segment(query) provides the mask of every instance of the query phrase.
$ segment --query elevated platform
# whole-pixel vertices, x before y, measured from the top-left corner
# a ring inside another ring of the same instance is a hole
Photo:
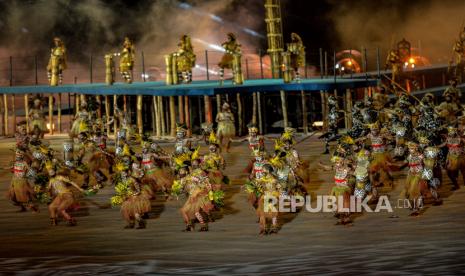
[[[0,87],[0,94],[55,93],[73,93],[93,95],[146,95],[169,96],[188,96],[211,95],[240,92],[244,93],[257,92],[274,92],[282,90],[287,91],[312,91],[357,88],[376,86],[379,80],[374,79],[357,79],[337,78],[336,81],[332,78],[322,79],[317,78],[313,79],[304,79],[299,83],[284,83],[282,79],[268,79],[246,80],[243,85],[233,85],[231,81],[225,81],[221,87],[218,81],[195,81],[189,84],[173,85],[166,85],[164,81],[150,82],[137,82],[132,84],[116,83],[110,86],[103,83],[66,85],[58,86],[39,85],[35,86],[22,86]]]

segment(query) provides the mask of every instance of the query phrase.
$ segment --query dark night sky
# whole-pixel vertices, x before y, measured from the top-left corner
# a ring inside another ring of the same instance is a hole
[[[62,0],[0,0],[0,56],[47,53],[52,37],[56,35],[65,38],[69,52],[74,54],[76,60],[90,52],[100,51],[119,46],[125,34],[133,38],[138,46],[153,48],[153,44],[163,42],[168,37],[178,37],[183,28],[182,24],[188,24],[195,27],[196,19],[181,17],[184,11],[178,6],[184,2],[199,10],[208,13],[212,10],[218,15],[230,22],[235,22],[265,35],[264,11],[263,0],[185,0],[181,1],[167,0],[84,0],[80,1]],[[416,42],[422,40],[422,45],[427,45],[432,53],[448,51],[464,19],[465,0],[359,0],[355,1],[329,0],[281,0],[285,41],[289,40],[290,32],[297,32],[303,39],[307,49],[317,52],[320,47],[327,49],[359,48],[363,46],[389,48],[391,43],[405,36]],[[266,49],[266,39],[251,41],[258,48]],[[164,21],[171,18],[170,25],[156,29],[158,19]],[[205,29],[222,28],[214,23],[207,26],[203,25]],[[178,30],[171,33],[171,27],[176,29],[178,20],[183,22]],[[212,36],[218,44],[220,38]],[[433,48],[442,43],[440,49]]]

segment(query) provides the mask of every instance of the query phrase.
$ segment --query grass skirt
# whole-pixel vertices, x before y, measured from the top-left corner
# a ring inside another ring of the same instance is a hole
[[[263,194],[258,200],[257,215],[262,218],[262,217],[272,219],[270,218],[277,217],[278,215],[278,204],[274,205],[274,208],[276,208],[276,212],[272,212],[274,211],[272,207],[268,207],[266,211],[265,208],[265,201],[265,197]]]
[[[142,183],[150,186],[151,187],[153,191],[163,191],[167,192],[170,191],[173,180],[174,180],[170,173],[165,169],[159,168],[153,168],[145,173],[144,177],[142,179]]]
[[[228,122],[220,122],[218,123],[217,136],[220,137],[234,137],[235,135],[235,126],[233,122],[232,122],[226,121]]]
[[[135,218],[136,214],[142,215],[145,213],[149,212],[151,209],[151,203],[144,192],[140,193],[142,194],[130,196],[122,203],[121,208],[121,213],[124,219],[128,221],[129,221]]]
[[[202,211],[207,214],[211,213],[210,212],[214,207],[213,203],[211,201],[208,196],[208,192],[205,190],[196,190],[188,197],[186,202],[182,208],[181,209],[182,212],[186,214],[189,219],[191,220],[196,218],[195,214],[201,211]]]
[[[10,188],[8,192],[8,199],[16,203],[27,203],[33,200],[34,194],[33,190],[27,181],[27,179],[13,176],[13,179],[12,179]]]

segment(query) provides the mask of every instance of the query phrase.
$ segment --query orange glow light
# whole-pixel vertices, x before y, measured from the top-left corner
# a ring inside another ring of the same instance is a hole
[[[411,57],[409,60],[409,63],[414,64],[415,62],[414,58]]]

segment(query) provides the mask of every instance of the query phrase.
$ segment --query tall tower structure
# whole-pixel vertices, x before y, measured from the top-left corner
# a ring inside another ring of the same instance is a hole
[[[274,78],[281,78],[281,69],[280,71],[282,57],[283,47],[282,23],[281,16],[281,11],[280,0],[265,0],[265,20],[267,27],[267,33],[268,49],[267,51],[270,56],[271,60],[272,76]]]

